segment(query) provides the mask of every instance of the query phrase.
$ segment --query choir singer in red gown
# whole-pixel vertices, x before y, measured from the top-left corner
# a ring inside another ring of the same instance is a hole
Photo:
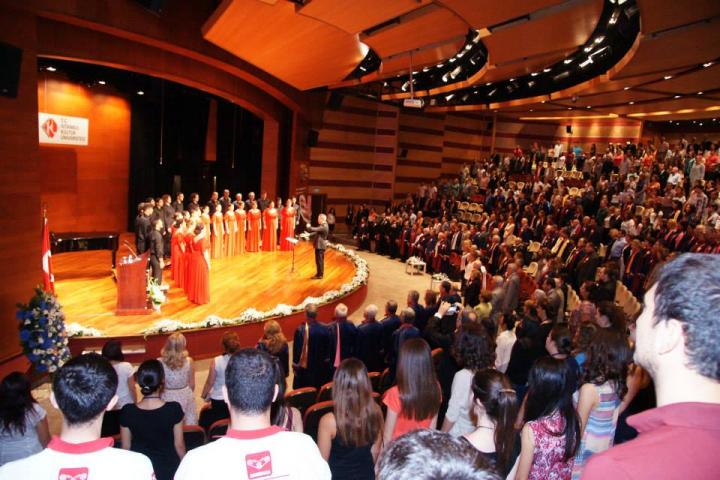
[[[280,213],[281,221],[280,244],[280,251],[287,251],[292,250],[293,244],[285,239],[289,237],[294,237],[295,221],[296,212],[292,205],[292,200],[288,199],[285,206]]]
[[[278,215],[274,202],[271,201],[263,213],[264,217],[264,226],[262,248],[263,246],[263,251],[270,252],[276,251],[277,247],[277,237]]]
[[[248,228],[246,247],[246,252],[255,252],[259,251],[260,235],[260,228],[262,213],[257,207],[257,203],[253,200],[251,209],[247,212]]]
[[[209,275],[210,265],[209,242],[207,238],[207,234],[202,224],[198,224],[194,229],[195,236],[192,241],[192,253],[189,262],[187,284],[188,282],[187,294],[190,301],[196,304],[202,304],[209,303],[210,299],[210,294]]]

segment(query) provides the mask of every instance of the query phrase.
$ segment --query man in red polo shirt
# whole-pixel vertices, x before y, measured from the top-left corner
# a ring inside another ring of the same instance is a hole
[[[720,256],[707,254],[684,254],[662,267],[655,284],[645,295],[645,307],[637,322],[635,361],[649,372],[654,379],[658,407],[630,417],[627,422],[638,430],[639,438],[592,456],[581,477],[590,480],[657,479],[668,480],[710,479],[720,477]]]

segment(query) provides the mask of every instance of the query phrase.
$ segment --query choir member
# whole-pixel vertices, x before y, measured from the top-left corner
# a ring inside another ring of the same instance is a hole
[[[267,208],[263,211],[264,222],[263,239],[262,243],[263,251],[272,252],[277,249],[277,232],[278,214],[273,201],[270,201]]]
[[[233,203],[234,208],[237,213],[237,210],[243,210],[245,209],[245,205],[243,199],[243,197],[241,193],[237,193],[235,197],[235,201]]]
[[[198,222],[196,218],[196,223],[201,223],[203,224],[206,234],[209,235],[211,230],[211,223],[212,223],[210,215],[210,211],[208,206],[202,206],[202,213],[199,217],[199,222]],[[200,210],[195,210],[198,211]]]
[[[171,199],[170,195],[166,194],[162,196],[162,204],[160,208],[161,212],[161,217],[164,223],[162,232],[165,249],[164,254],[166,258],[171,256],[171,249],[170,251],[172,232],[172,227],[174,223],[175,215],[175,211],[171,204]]]
[[[192,248],[193,240],[195,236],[194,232],[197,225],[202,225],[206,232],[209,231],[200,220],[198,213],[193,213],[190,217],[185,220],[185,224],[183,242],[184,247],[183,250],[184,275],[183,280],[183,287],[186,293],[188,292],[188,283],[191,258],[193,253]]]
[[[188,285],[187,295],[189,300],[196,304],[204,304],[210,301],[209,271],[210,269],[210,256],[208,250],[209,246],[204,226],[199,223],[195,228],[192,243],[192,253],[189,264],[187,281]]]
[[[248,224],[248,229],[246,251],[251,252],[255,252],[259,251],[260,235],[261,211],[257,208],[257,204],[254,200],[247,214]]]
[[[235,209],[234,213],[236,217],[236,224],[235,249],[235,255],[242,255],[245,251],[246,225],[246,214],[244,208],[244,206],[241,195],[238,203],[239,207]]]
[[[192,212],[195,211],[201,211],[202,209],[200,208],[199,201],[199,194],[197,193],[191,193],[190,198],[190,202],[188,206],[188,211]]]
[[[232,201],[230,197],[230,192],[228,189],[224,189],[226,190],[223,190],[223,194],[219,201],[223,208],[223,211],[227,211],[228,207],[232,204]]]
[[[184,211],[183,200],[184,202],[184,195],[181,191],[176,194],[176,198],[175,200],[172,204],[173,210],[174,208],[175,213],[183,213]]]
[[[185,262],[185,222],[182,217],[182,213],[179,213],[174,224],[171,240],[171,275],[177,287],[184,288],[186,271]]]
[[[292,200],[288,199],[286,203],[286,207],[282,209],[280,213],[281,221],[280,246],[280,250],[285,251],[292,250],[293,244],[285,239],[289,237],[294,237],[296,211],[292,206]]]
[[[136,246],[138,255],[143,253],[147,250],[149,245],[150,219],[153,209],[152,205],[148,203],[142,203],[139,209],[140,211],[135,223],[136,233]]]
[[[215,203],[215,212],[212,217],[212,232],[211,243],[212,259],[218,259],[223,257],[223,241],[225,233],[224,228],[224,221],[222,211],[221,212],[222,207],[219,203]]]
[[[162,235],[163,223],[161,219],[156,219],[152,225],[152,229],[149,236],[149,247],[150,255],[149,259],[153,277],[159,285],[162,281],[162,270],[164,267],[163,252],[164,252]]]
[[[227,209],[224,218],[224,223],[225,231],[223,243],[225,257],[231,257],[235,255],[235,247],[237,230],[236,219],[232,203],[228,203]]]

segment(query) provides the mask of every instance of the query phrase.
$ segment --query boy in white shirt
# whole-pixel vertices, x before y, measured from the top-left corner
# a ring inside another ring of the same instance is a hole
[[[226,370],[223,396],[229,407],[231,422],[227,435],[209,444],[189,451],[182,461],[175,476],[175,480],[195,480],[231,478],[240,480],[274,478],[309,480],[331,480],[331,475],[328,465],[321,456],[318,447],[309,436],[301,433],[289,432],[280,427],[270,425],[270,407],[278,395],[279,387],[276,383],[278,365],[270,355],[260,350],[246,348],[232,355]]]
[[[25,478],[35,480],[151,480],[155,478],[152,465],[148,458],[138,453],[112,448],[113,438],[101,438],[101,429],[104,412],[113,408],[119,398],[115,395],[118,381],[117,373],[106,359],[96,354],[76,356],[62,366],[53,380],[53,385],[50,399],[53,406],[60,409],[63,419],[60,437],[54,437],[44,451],[21,460],[11,462],[0,467],[0,480]]]

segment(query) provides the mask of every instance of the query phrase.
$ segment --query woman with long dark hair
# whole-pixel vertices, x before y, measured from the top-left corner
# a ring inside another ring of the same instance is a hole
[[[179,403],[172,401],[164,401],[161,397],[165,381],[164,368],[160,361],[155,359],[143,362],[134,376],[144,398],[136,404],[128,404],[122,408],[120,418],[122,448],[146,455],[151,461],[158,480],[171,480],[186,452],[183,434],[183,410]]]
[[[516,392],[511,386],[509,379],[503,374],[493,368],[486,368],[477,372],[474,376],[472,382],[472,397],[476,420],[476,429],[462,437],[486,457],[494,463],[498,471],[504,476],[508,474],[514,463],[517,453],[518,442],[514,426],[518,410],[518,404]]]
[[[372,396],[372,388],[365,365],[359,359],[349,358],[341,362],[335,373],[333,383],[333,412],[323,416],[320,421],[318,435],[318,446],[323,457],[329,464],[333,478],[348,480],[374,480],[374,464],[381,448],[383,424],[382,412]]]
[[[210,402],[210,408],[206,410],[202,413],[202,421],[198,422],[206,431],[214,422],[230,417],[227,405],[224,400],[222,388],[225,384],[225,371],[231,356],[241,348],[239,337],[236,332],[227,332],[222,335],[221,341],[223,348],[223,354],[213,358],[209,367],[207,378],[200,397]]]
[[[263,350],[275,357],[279,361],[279,365],[283,373],[283,377],[287,378],[289,374],[289,351],[288,342],[279,323],[275,320],[268,320],[263,327],[263,335],[258,342],[256,348]]]
[[[383,401],[387,408],[383,439],[385,444],[409,431],[425,428],[435,428],[442,395],[431,356],[430,348],[426,341],[420,338],[413,338],[403,342],[400,349],[397,372],[397,385],[389,389],[385,394]]]
[[[577,409],[581,424],[582,438],[573,466],[573,479],[579,479],[583,468],[590,456],[608,449],[612,446],[619,414],[627,406],[623,400],[628,392],[626,382],[632,357],[631,350],[625,336],[612,330],[600,329],[589,347],[582,380],[582,385],[574,398],[577,404]]]
[[[472,408],[470,395],[473,376],[479,370],[493,366],[495,358],[495,344],[479,323],[467,323],[457,336],[453,348],[453,354],[461,369],[454,375],[449,403],[442,426],[442,431],[457,437],[473,431],[474,426],[470,416]]]
[[[580,442],[580,422],[572,400],[571,372],[566,361],[549,357],[542,357],[535,362],[528,377],[528,387],[524,418],[525,423],[521,433],[521,452],[516,476],[516,480],[543,480],[550,479],[567,480],[571,478],[573,461]]]
[[[134,376],[134,369],[130,363],[125,360],[122,348],[122,342],[118,340],[109,340],[103,346],[101,353],[103,357],[111,363],[118,376],[118,384],[116,392],[118,400],[115,406],[112,410],[105,412],[103,419],[101,434],[104,437],[116,435],[119,431],[119,418],[122,407],[127,404],[131,404],[137,402],[136,390]]]
[[[48,443],[50,438],[46,411],[36,402],[31,393],[31,385],[27,377],[19,372],[12,372],[5,377],[0,384],[0,465],[27,457],[43,450]]]
[[[276,371],[276,383],[278,386],[278,393],[276,399],[272,402],[270,416],[272,425],[281,427],[286,430],[303,433],[303,426],[302,415],[298,409],[287,404],[285,400],[286,380],[282,370],[279,365]]]

